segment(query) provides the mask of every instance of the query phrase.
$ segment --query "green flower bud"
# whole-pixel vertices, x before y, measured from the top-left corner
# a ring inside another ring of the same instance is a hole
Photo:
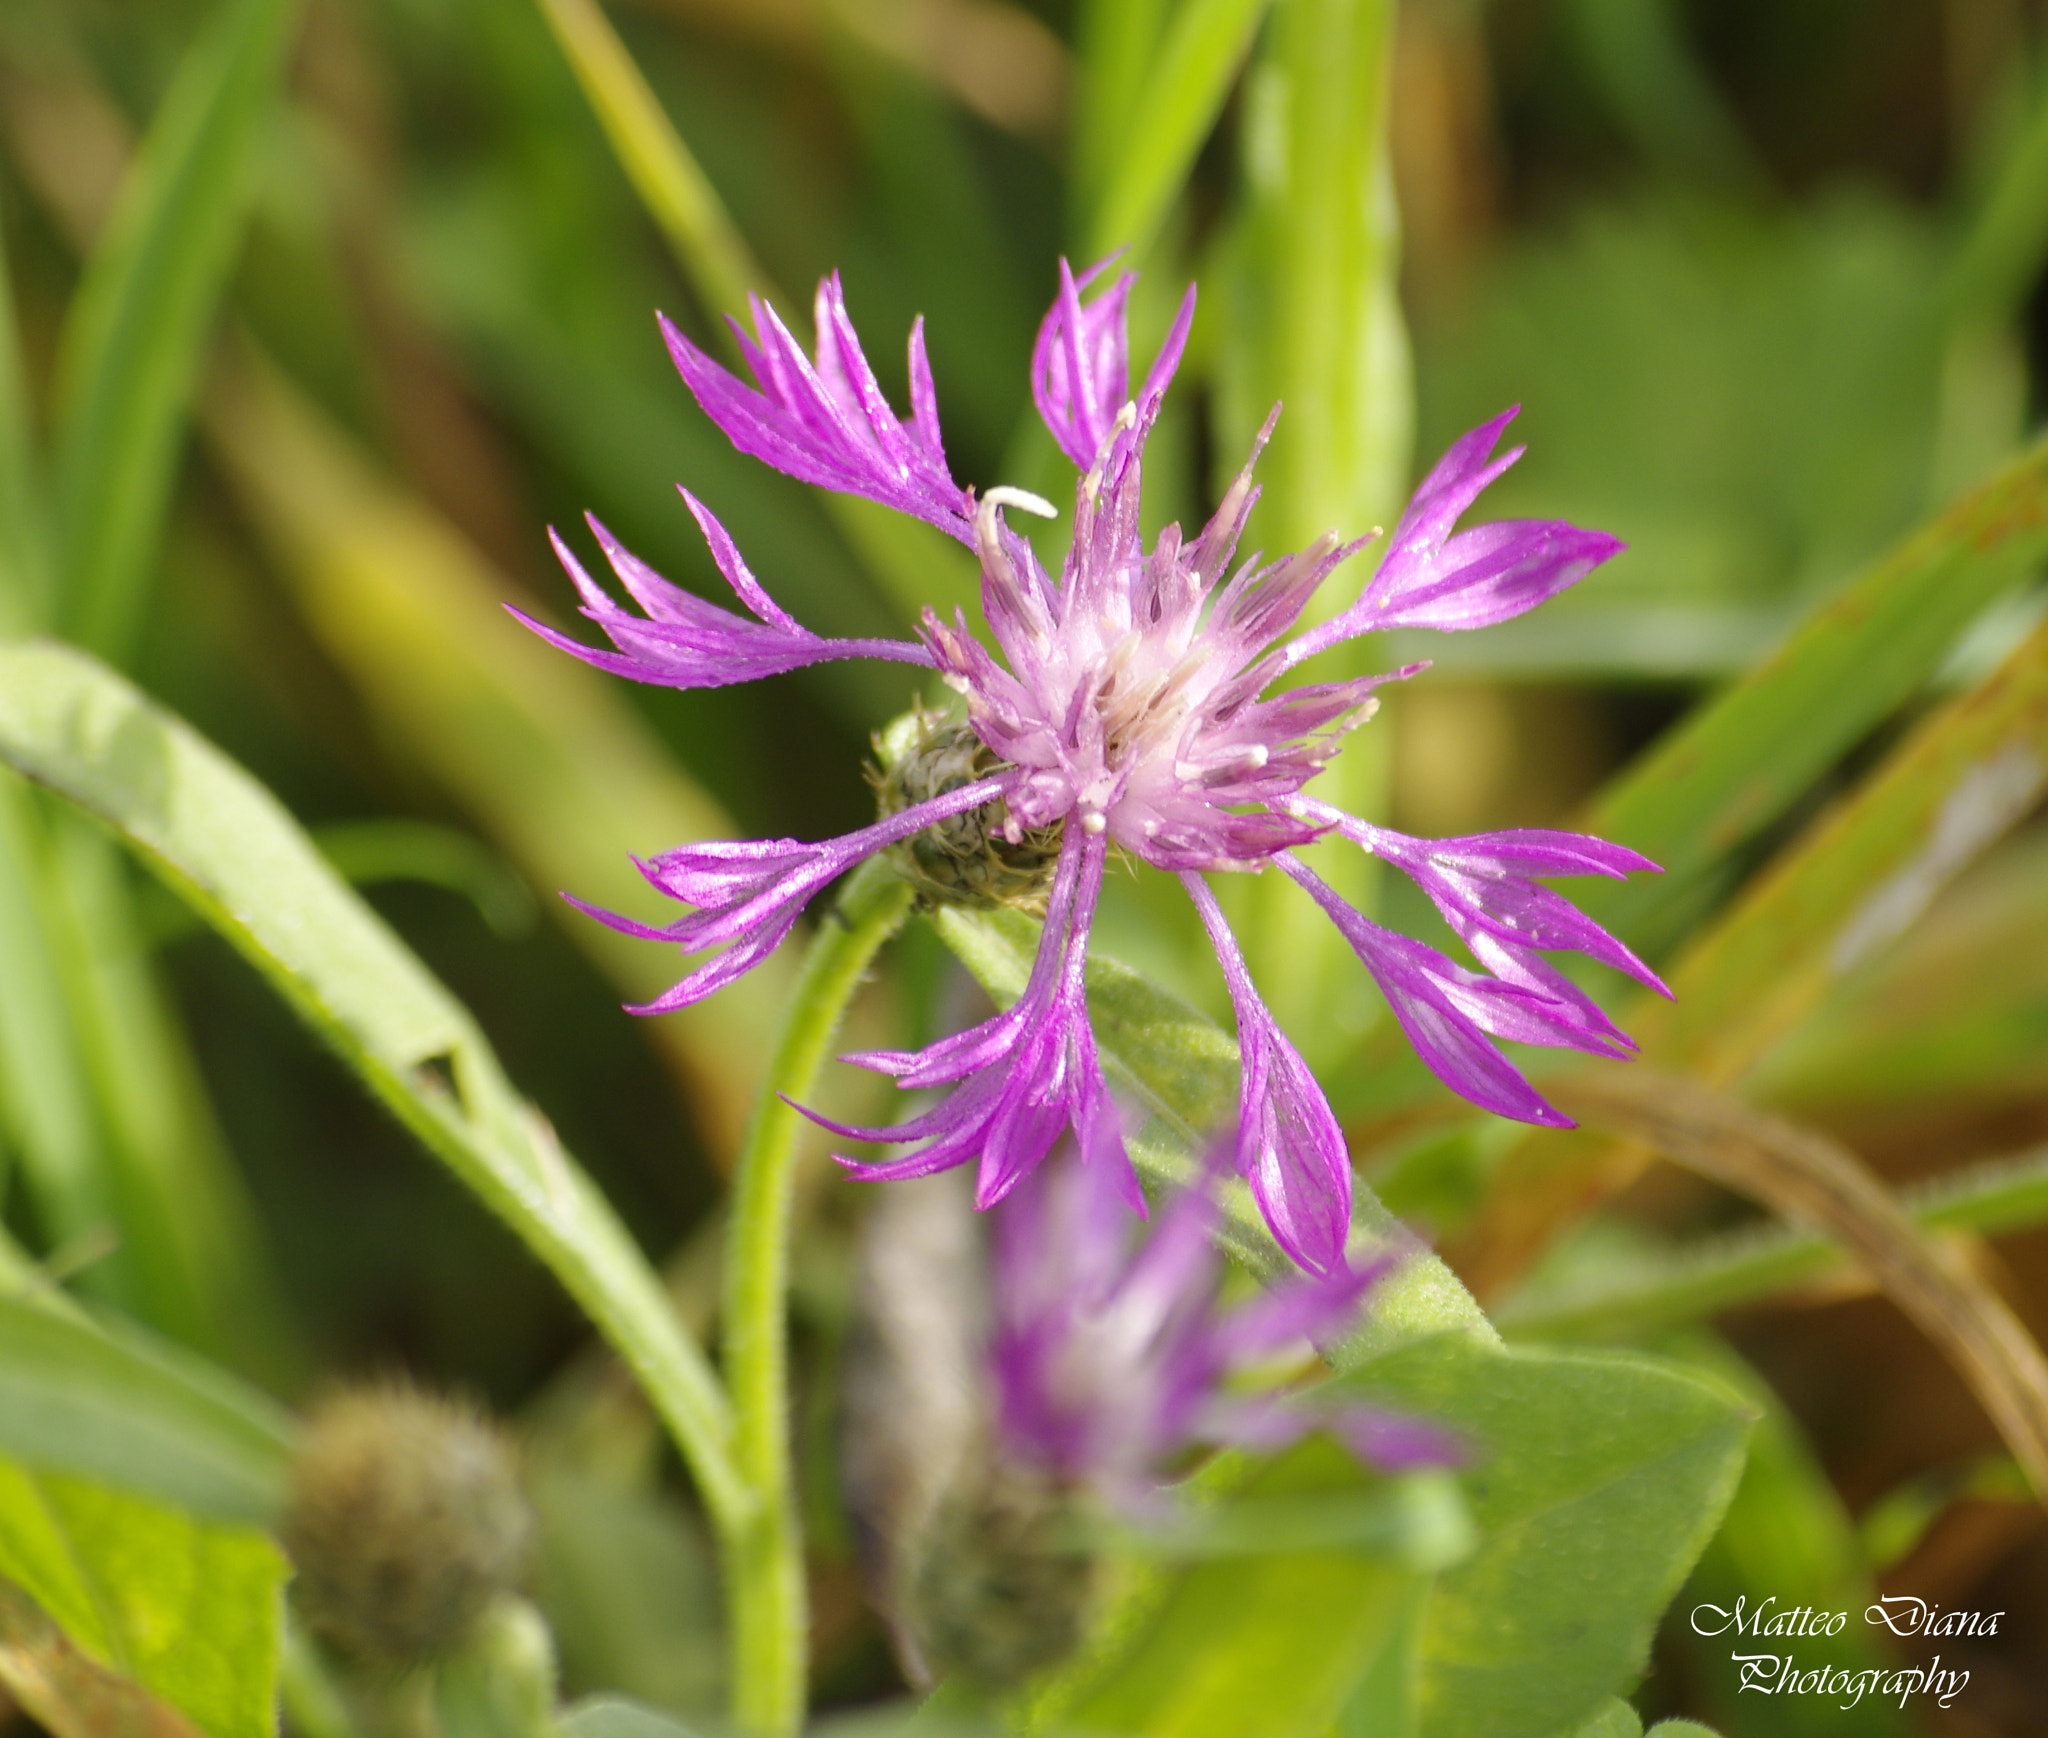
[[[533,1526],[509,1447],[498,1429],[475,1409],[395,1381],[339,1391],[315,1408],[296,1461],[280,1537],[297,1570],[292,1593],[308,1624],[339,1650],[365,1663],[395,1665],[438,1660],[466,1643],[499,1594],[510,1590],[520,1571]]]
[[[926,905],[959,904],[980,908],[1007,906],[1042,915],[1058,858],[1063,824],[1023,832],[1014,842],[1003,835],[1009,817],[1001,799],[933,825],[894,849],[894,860]],[[873,742],[881,767],[869,771],[883,818],[991,776],[1007,765],[982,743],[966,722],[918,710],[896,721]]]

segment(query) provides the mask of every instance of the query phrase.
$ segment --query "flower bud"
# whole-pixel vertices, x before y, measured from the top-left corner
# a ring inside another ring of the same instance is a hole
[[[395,1665],[439,1659],[466,1643],[497,1596],[512,1588],[532,1531],[532,1517],[518,1484],[512,1453],[498,1429],[475,1409],[394,1381],[339,1391],[318,1405],[307,1425],[279,1535],[297,1570],[292,1594],[309,1625],[339,1650],[365,1663]]]
[[[1014,841],[1004,835],[1009,819],[1001,799],[930,826],[895,849],[896,863],[926,904],[962,904],[979,908],[1008,906],[1043,915],[1059,852],[1062,824],[1024,832]],[[883,818],[991,776],[1006,767],[965,722],[919,711],[901,718],[873,742],[882,767],[869,773]]]
[[[967,1479],[936,1511],[919,1542],[906,1613],[925,1662],[936,1675],[999,1689],[1013,1686],[1070,1654],[1082,1637],[1096,1583],[1096,1561],[1079,1544],[1079,1529],[1069,1494],[1042,1474],[997,1462]]]

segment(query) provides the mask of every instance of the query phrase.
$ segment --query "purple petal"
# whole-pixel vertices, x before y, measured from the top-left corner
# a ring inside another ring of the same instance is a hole
[[[932,652],[916,643],[873,639],[825,639],[803,628],[769,599],[743,561],[727,532],[702,504],[685,492],[685,499],[703,530],[720,571],[761,621],[749,620],[676,587],[621,546],[597,519],[589,521],[615,572],[648,614],[637,617],[616,604],[551,528],[549,540],[583,600],[582,613],[601,627],[618,650],[608,651],[586,645],[509,606],[509,613],[549,643],[598,668],[640,682],[693,690],[736,684],[827,661],[861,657],[932,666]]]
[[[1632,851],[1586,836],[1547,830],[1516,830],[1436,840],[1418,839],[1364,822],[1309,798],[1295,804],[1300,811],[1331,826],[1416,880],[1467,945],[1477,949],[1479,936],[1490,936],[1511,950],[1580,951],[1668,996],[1666,985],[1631,950],[1560,895],[1533,880],[1536,875],[1599,873],[1617,877],[1656,866]]]
[[[1575,583],[1624,547],[1616,538],[1561,522],[1501,521],[1452,536],[1452,527],[1481,491],[1521,456],[1521,447],[1491,459],[1494,446],[1519,406],[1459,438],[1418,488],[1394,534],[1382,563],[1355,605],[1287,648],[1290,664],[1357,635],[1401,626],[1456,630],[1489,626],[1532,609]]]
[[[905,426],[888,407],[845,310],[843,294],[836,275],[821,282],[816,300],[817,362],[809,361],[772,308],[755,300],[752,338],[734,322],[734,333],[761,390],[750,388],[710,358],[664,318],[661,327],[676,366],[700,405],[738,449],[802,481],[869,499],[925,520],[963,542],[972,543],[971,496],[952,479],[946,465],[921,332],[914,329],[911,342],[912,420]]]
[[[1539,1043],[1572,1043],[1552,1021],[1567,1018],[1568,1009],[1527,992],[1465,970],[1432,949],[1369,922],[1290,854],[1276,859],[1285,871],[1313,895],[1366,964],[1420,1058],[1450,1089],[1496,1114],[1548,1126],[1576,1126],[1540,1098],[1524,1077],[1487,1039],[1487,1032]]]
[[[1000,777],[970,784],[904,810],[854,834],[815,843],[787,839],[693,844],[671,851],[642,866],[649,880],[666,894],[700,908],[666,928],[652,927],[571,898],[572,904],[626,934],[676,943],[687,953],[728,944],[726,952],[696,968],[663,995],[630,1011],[646,1014],[666,1012],[695,1003],[758,964],[785,938],[806,904],[822,888],[858,862],[944,818],[978,808],[1005,795],[1014,780]]]
[[[1033,398],[1042,420],[1069,459],[1085,473],[1094,465],[1128,397],[1127,303],[1134,276],[1126,272],[1109,288],[1084,305],[1080,296],[1116,259],[1112,254],[1075,278],[1065,260],[1061,260],[1059,292],[1040,326],[1032,358]],[[1184,295],[1174,321],[1148,374],[1137,401],[1141,410],[1165,392],[1184,350],[1196,302],[1192,284]]]
[[[1312,1273],[1326,1274],[1340,1269],[1351,1220],[1352,1177],[1345,1141],[1319,1084],[1258,997],[1238,947],[1207,884],[1197,873],[1180,876],[1202,917],[1225,974],[1236,1017],[1241,1058],[1241,1091],[1236,1161],[1277,1240],[1293,1259]]]
[[[877,1163],[840,1160],[855,1176],[878,1180],[921,1175],[978,1157],[977,1207],[988,1207],[1003,1199],[1045,1156],[1061,1135],[1073,1129],[1088,1163],[1108,1169],[1128,1198],[1143,1205],[1089,1027],[1084,985],[1086,942],[1108,849],[1105,838],[1074,828],[1064,838],[1043,933],[1027,987],[1010,1010],[918,1053],[880,1053],[854,1058],[895,1076],[904,1088],[958,1082],[940,1106],[894,1128],[842,1125],[806,1111],[816,1122],[848,1138],[886,1144],[928,1143],[903,1158]]]

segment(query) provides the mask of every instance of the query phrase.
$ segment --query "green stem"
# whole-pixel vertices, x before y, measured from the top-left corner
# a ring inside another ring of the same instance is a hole
[[[739,1473],[755,1500],[748,1515],[723,1538],[732,1629],[732,1713],[737,1726],[751,1735],[796,1733],[804,1715],[807,1613],[800,1521],[791,1469],[786,1335],[790,1224],[800,1116],[789,1101],[807,1099],[838,1023],[876,951],[897,929],[911,906],[912,890],[879,858],[858,870],[813,940],[736,1167],[729,1222],[723,1303],[723,1363],[735,1416],[735,1457]]]

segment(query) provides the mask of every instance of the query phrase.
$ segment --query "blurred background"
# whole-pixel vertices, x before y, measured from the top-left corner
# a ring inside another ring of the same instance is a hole
[[[1485,515],[1562,517],[1616,531],[1631,548],[1562,602],[1489,633],[1382,649],[1439,663],[1390,699],[1359,762],[1392,824],[1423,834],[1570,823],[1621,768],[1931,514],[2015,453],[2040,419],[2048,350],[2048,7],[2020,0],[1404,0],[1384,73],[1386,153],[1334,193],[1366,261],[1344,294],[1350,421],[1271,384],[1317,328],[1279,265],[1335,233],[1296,199],[1318,162],[1288,56],[1365,54],[1372,9],[1294,0],[1235,10],[1211,115],[1162,116],[1114,58],[1120,8],[1047,0],[627,0],[611,20],[729,216],[685,271],[594,116],[549,14],[530,0],[306,0],[145,586],[78,632],[267,782],[459,996],[700,1317],[713,1293],[706,1229],[786,974],[653,1023],[618,1011],[667,983],[673,961],[579,918],[555,891],[648,912],[627,859],[693,836],[826,835],[866,821],[868,735],[912,699],[904,671],[832,668],[691,695],[604,682],[520,634],[500,602],[571,624],[574,598],[544,538],[591,510],[663,573],[714,595],[718,580],[673,485],[705,498],[777,598],[820,633],[902,633],[917,601],[970,595],[958,551],[739,459],[693,405],[659,345],[657,307],[714,347],[721,289],[770,284],[793,317],[834,269],[886,387],[903,404],[901,335],[923,314],[954,474],[1062,491],[1027,417],[1027,357],[1058,258],[1133,241],[1141,359],[1189,276],[1203,284],[1195,338],[1147,477],[1149,516],[1197,518],[1282,396],[1269,548],[1385,519],[1451,437],[1514,402],[1529,456],[1486,497]],[[55,890],[35,934],[9,932],[15,1030],[42,1033],[6,1083],[7,1223],[49,1265],[296,1402],[333,1375],[405,1367],[522,1421],[547,1530],[537,1583],[571,1676],[690,1712],[716,1697],[715,1597],[679,1475],[555,1284],[361,1093],[238,959],[128,865],[40,806],[7,820]],[[1745,1734],[2048,1731],[2048,1537],[1966,1388],[1891,1307],[1845,1281],[1632,1336],[1752,1383],[1768,1412],[1753,1473],[1681,1609],[1716,1589],[1859,1606],[1871,1583],[2009,1617],[1998,1647],[1942,1646],[1978,1674],[1947,1714],[1736,1704],[1724,1655],[1669,1635],[1640,1703]],[[1838,1136],[1888,1179],[1909,1183],[2048,1142],[2048,831],[2021,816],[1896,944],[1845,977],[1750,1074],[1748,1093]],[[0,216],[33,422],[51,427],[66,394],[67,310],[138,143],[226,6],[219,0],[7,0],[0,7]],[[858,1701],[897,1681],[860,1587],[830,1454],[858,1189],[815,1172],[798,1279],[822,1698]],[[2031,572],[1980,609],[1757,830],[1629,935],[1657,964],[1934,707],[1982,679],[2043,613]],[[1408,1114],[1429,1092],[1378,1053],[1358,989],[1303,1005],[1371,1174],[1457,1258],[1502,1139]],[[1756,1210],[1679,1171],[1648,1169],[1558,1262],[1739,1231]],[[1134,887],[1113,901],[1104,944],[1222,1015],[1220,988],[1188,968],[1184,921]],[[899,1037],[966,1004],[938,946],[913,932],[858,1017]],[[1976,1247],[2032,1327],[2048,1329],[2048,1236],[2024,1230]],[[1119,206],[1151,144],[1174,160]],[[19,987],[47,964],[65,1014]]]

